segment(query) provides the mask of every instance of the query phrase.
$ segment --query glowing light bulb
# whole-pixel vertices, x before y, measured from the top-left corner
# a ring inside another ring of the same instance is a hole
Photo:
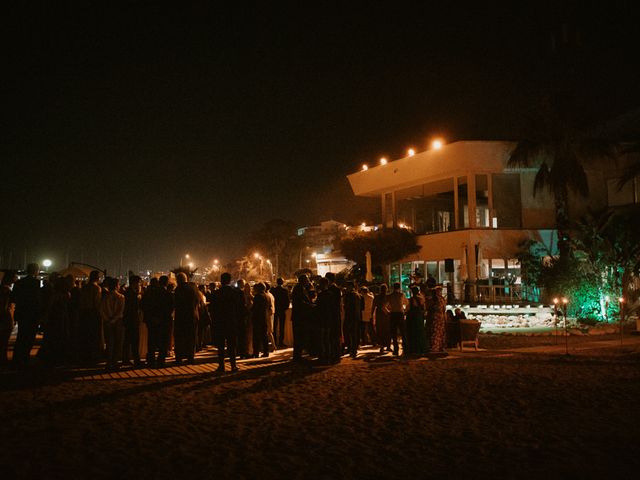
[[[443,146],[443,141],[439,139],[434,139],[431,144],[432,148],[438,150],[442,148]]]
[[[366,171],[368,170],[368,166],[367,164],[363,164],[362,167],[362,171]]]
[[[384,157],[383,156],[380,160],[380,165],[386,165],[388,162],[386,158]]]
[[[407,154],[408,152],[408,156],[414,156],[415,154],[415,150],[413,148],[409,148],[411,149],[408,149]]]

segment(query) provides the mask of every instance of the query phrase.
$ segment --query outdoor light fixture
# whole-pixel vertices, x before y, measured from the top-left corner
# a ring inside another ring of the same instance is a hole
[[[414,156],[415,154],[415,150],[413,148],[409,148],[407,152],[408,154],[408,156]]]
[[[380,160],[380,165],[386,165],[388,163],[386,158],[384,157],[383,156]]]
[[[558,312],[557,308],[558,306],[559,300],[557,297],[553,299],[554,309],[554,320],[555,338],[555,342],[557,345],[558,339]]]
[[[49,259],[44,259],[42,263],[45,268],[49,268],[52,264],[52,261]]]
[[[624,297],[619,297],[618,299],[620,306],[619,305],[620,321],[620,341],[622,347],[623,339],[623,335],[624,315],[624,310],[623,305],[625,301]]]
[[[443,141],[439,139],[436,139],[432,141],[431,145],[433,149],[438,150],[442,148],[443,146]]]
[[[362,167],[362,171],[366,171],[368,170],[368,166],[367,164],[363,164]]]
[[[562,302],[564,306],[564,312],[563,310],[564,318],[565,342],[565,354],[569,356],[568,347],[568,335],[567,314],[567,308],[568,300],[566,297],[562,297]]]
[[[259,253],[255,252],[257,253],[254,253],[254,258],[259,259],[261,257]]]

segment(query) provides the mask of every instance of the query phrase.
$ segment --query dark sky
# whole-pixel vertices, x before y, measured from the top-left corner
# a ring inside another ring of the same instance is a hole
[[[450,140],[515,138],[515,128],[544,92],[567,84],[594,118],[605,118],[639,107],[638,18],[631,2],[508,2],[476,2],[476,6],[391,2],[261,2],[261,6],[232,6],[232,2],[176,2],[174,10],[150,2],[111,2],[19,7],[4,18],[6,64],[2,92],[6,115],[2,127],[2,221],[0,233],[1,263],[22,261],[26,248],[29,260],[50,257],[60,266],[68,249],[72,260],[97,261],[113,270],[122,254],[127,267],[172,267],[186,251],[205,262],[215,257],[227,261],[239,254],[246,234],[271,218],[286,218],[304,226],[330,217],[350,223],[376,218],[376,204],[354,198],[344,175],[383,155],[398,159],[409,144],[421,149],[434,134]],[[552,34],[561,48],[551,49]]]

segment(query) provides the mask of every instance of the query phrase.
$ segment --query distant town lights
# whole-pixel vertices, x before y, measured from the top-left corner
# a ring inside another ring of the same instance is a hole
[[[440,139],[436,139],[432,141],[431,146],[433,149],[438,150],[442,148],[443,146],[443,141]]]
[[[362,167],[362,171],[366,171],[368,170],[368,166],[367,164],[363,164]]]
[[[385,157],[381,157],[379,163],[380,161],[380,165],[386,165],[388,162],[386,158]]]
[[[408,154],[408,156],[414,156],[415,154],[415,150],[413,148],[409,148],[407,152]]]

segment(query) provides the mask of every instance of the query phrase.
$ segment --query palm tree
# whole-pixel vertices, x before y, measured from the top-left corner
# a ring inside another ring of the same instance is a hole
[[[636,155],[640,153],[640,142],[635,142],[624,147],[619,155],[636,154],[634,161],[627,167],[621,176],[618,185],[620,191],[624,186],[635,178],[640,176],[640,156]]]
[[[561,261],[566,258],[570,248],[567,233],[570,224],[569,205],[569,194],[574,193],[586,198],[589,194],[588,181],[584,166],[590,161],[597,158],[615,158],[615,145],[594,135],[583,125],[565,96],[543,101],[542,108],[531,118],[528,133],[522,140],[518,141],[509,158],[508,165],[514,167],[538,168],[533,187],[533,196],[545,190],[549,191],[553,196],[556,213],[556,227],[558,231],[558,247]]]

